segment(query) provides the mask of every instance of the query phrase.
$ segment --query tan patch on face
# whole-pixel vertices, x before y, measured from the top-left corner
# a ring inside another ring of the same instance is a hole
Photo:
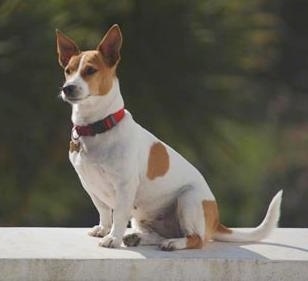
[[[112,86],[113,81],[115,74],[115,67],[108,67],[104,61],[102,56],[99,51],[93,50],[95,51],[87,51],[82,53],[84,56],[82,63],[81,69],[80,70],[80,74],[85,81],[87,82],[91,95],[106,95],[110,90]],[[95,70],[95,73],[89,74],[89,70]]]
[[[80,75],[88,85],[91,95],[106,95],[110,90],[112,86],[113,81],[115,74],[116,66],[112,67],[108,67],[104,61],[100,52],[95,50],[93,51],[87,51],[83,52],[76,56],[71,57],[69,62],[65,69],[65,76],[67,77],[75,73],[80,69]],[[95,70],[95,72],[89,75],[89,70]],[[82,65],[80,65],[81,59],[82,61]]]
[[[189,249],[198,249],[202,248],[203,244],[202,240],[199,235],[195,234],[191,235],[186,236],[187,241],[186,242],[186,248]]]
[[[165,175],[169,169],[169,156],[166,148],[162,143],[158,142],[155,142],[151,147],[148,160],[147,175],[147,176],[150,180],[154,180],[155,178],[160,177]]]
[[[78,69],[80,63],[81,57],[82,59],[82,54],[79,54],[79,55],[71,57],[71,58],[65,69],[65,75],[67,76],[72,74],[76,72]]]
[[[210,240],[212,236],[216,231],[219,225],[219,215],[216,201],[204,200],[202,203],[204,214],[205,220],[206,226],[205,224],[206,229],[205,238],[206,240]]]

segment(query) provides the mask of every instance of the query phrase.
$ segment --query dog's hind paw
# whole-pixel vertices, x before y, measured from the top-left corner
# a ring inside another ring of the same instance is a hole
[[[164,251],[172,251],[176,250],[185,249],[187,248],[187,243],[186,245],[187,239],[185,238],[176,238],[174,239],[167,239],[163,240],[161,244],[160,245],[160,249]]]
[[[119,248],[122,242],[122,240],[116,237],[109,234],[107,235],[101,239],[100,238],[99,245],[100,247],[113,248]]]
[[[124,235],[123,241],[125,245],[129,247],[133,247],[138,246],[141,240],[141,237],[136,233],[131,233],[133,234],[129,234],[125,236]]]
[[[88,235],[90,236],[97,237],[105,237],[109,232],[109,230],[100,225],[96,225],[94,226],[88,231]]]

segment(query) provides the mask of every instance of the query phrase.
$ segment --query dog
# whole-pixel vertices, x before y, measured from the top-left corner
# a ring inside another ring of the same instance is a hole
[[[60,66],[64,69],[65,79],[60,95],[62,99],[72,105],[72,118],[73,126],[69,150],[69,158],[79,177],[82,185],[91,198],[99,214],[100,222],[89,231],[90,236],[100,237],[99,246],[113,248],[120,247],[123,241],[126,246],[149,245],[157,245],[163,250],[200,249],[210,240],[241,242],[249,242],[263,239],[277,226],[280,214],[282,191],[277,192],[270,204],[263,222],[258,227],[245,231],[229,228],[220,223],[218,208],[215,198],[206,181],[198,170],[176,151],[135,122],[130,112],[125,109],[116,72],[120,59],[120,52],[122,44],[122,34],[118,25],[113,25],[107,32],[95,50],[81,51],[74,41],[57,29],[56,34],[58,59]],[[125,236],[127,224],[131,220],[134,232]]]

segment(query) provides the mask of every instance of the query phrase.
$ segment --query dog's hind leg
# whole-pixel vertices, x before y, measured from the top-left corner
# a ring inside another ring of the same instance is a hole
[[[199,190],[197,190],[193,187],[189,187],[182,193],[181,193],[177,200],[177,218],[179,222],[184,237],[180,238],[164,239],[160,245],[160,249],[167,251],[177,250],[184,249],[195,249],[202,248],[205,236],[205,225],[204,212],[202,202],[203,194],[200,194]]]

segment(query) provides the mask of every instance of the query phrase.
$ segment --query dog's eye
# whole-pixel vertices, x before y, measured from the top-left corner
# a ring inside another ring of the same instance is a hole
[[[66,68],[65,71],[66,74],[69,75],[70,75],[71,72],[69,68]]]
[[[97,69],[96,69],[92,67],[88,67],[87,69],[86,67],[85,74],[88,75],[92,75],[97,72]]]

